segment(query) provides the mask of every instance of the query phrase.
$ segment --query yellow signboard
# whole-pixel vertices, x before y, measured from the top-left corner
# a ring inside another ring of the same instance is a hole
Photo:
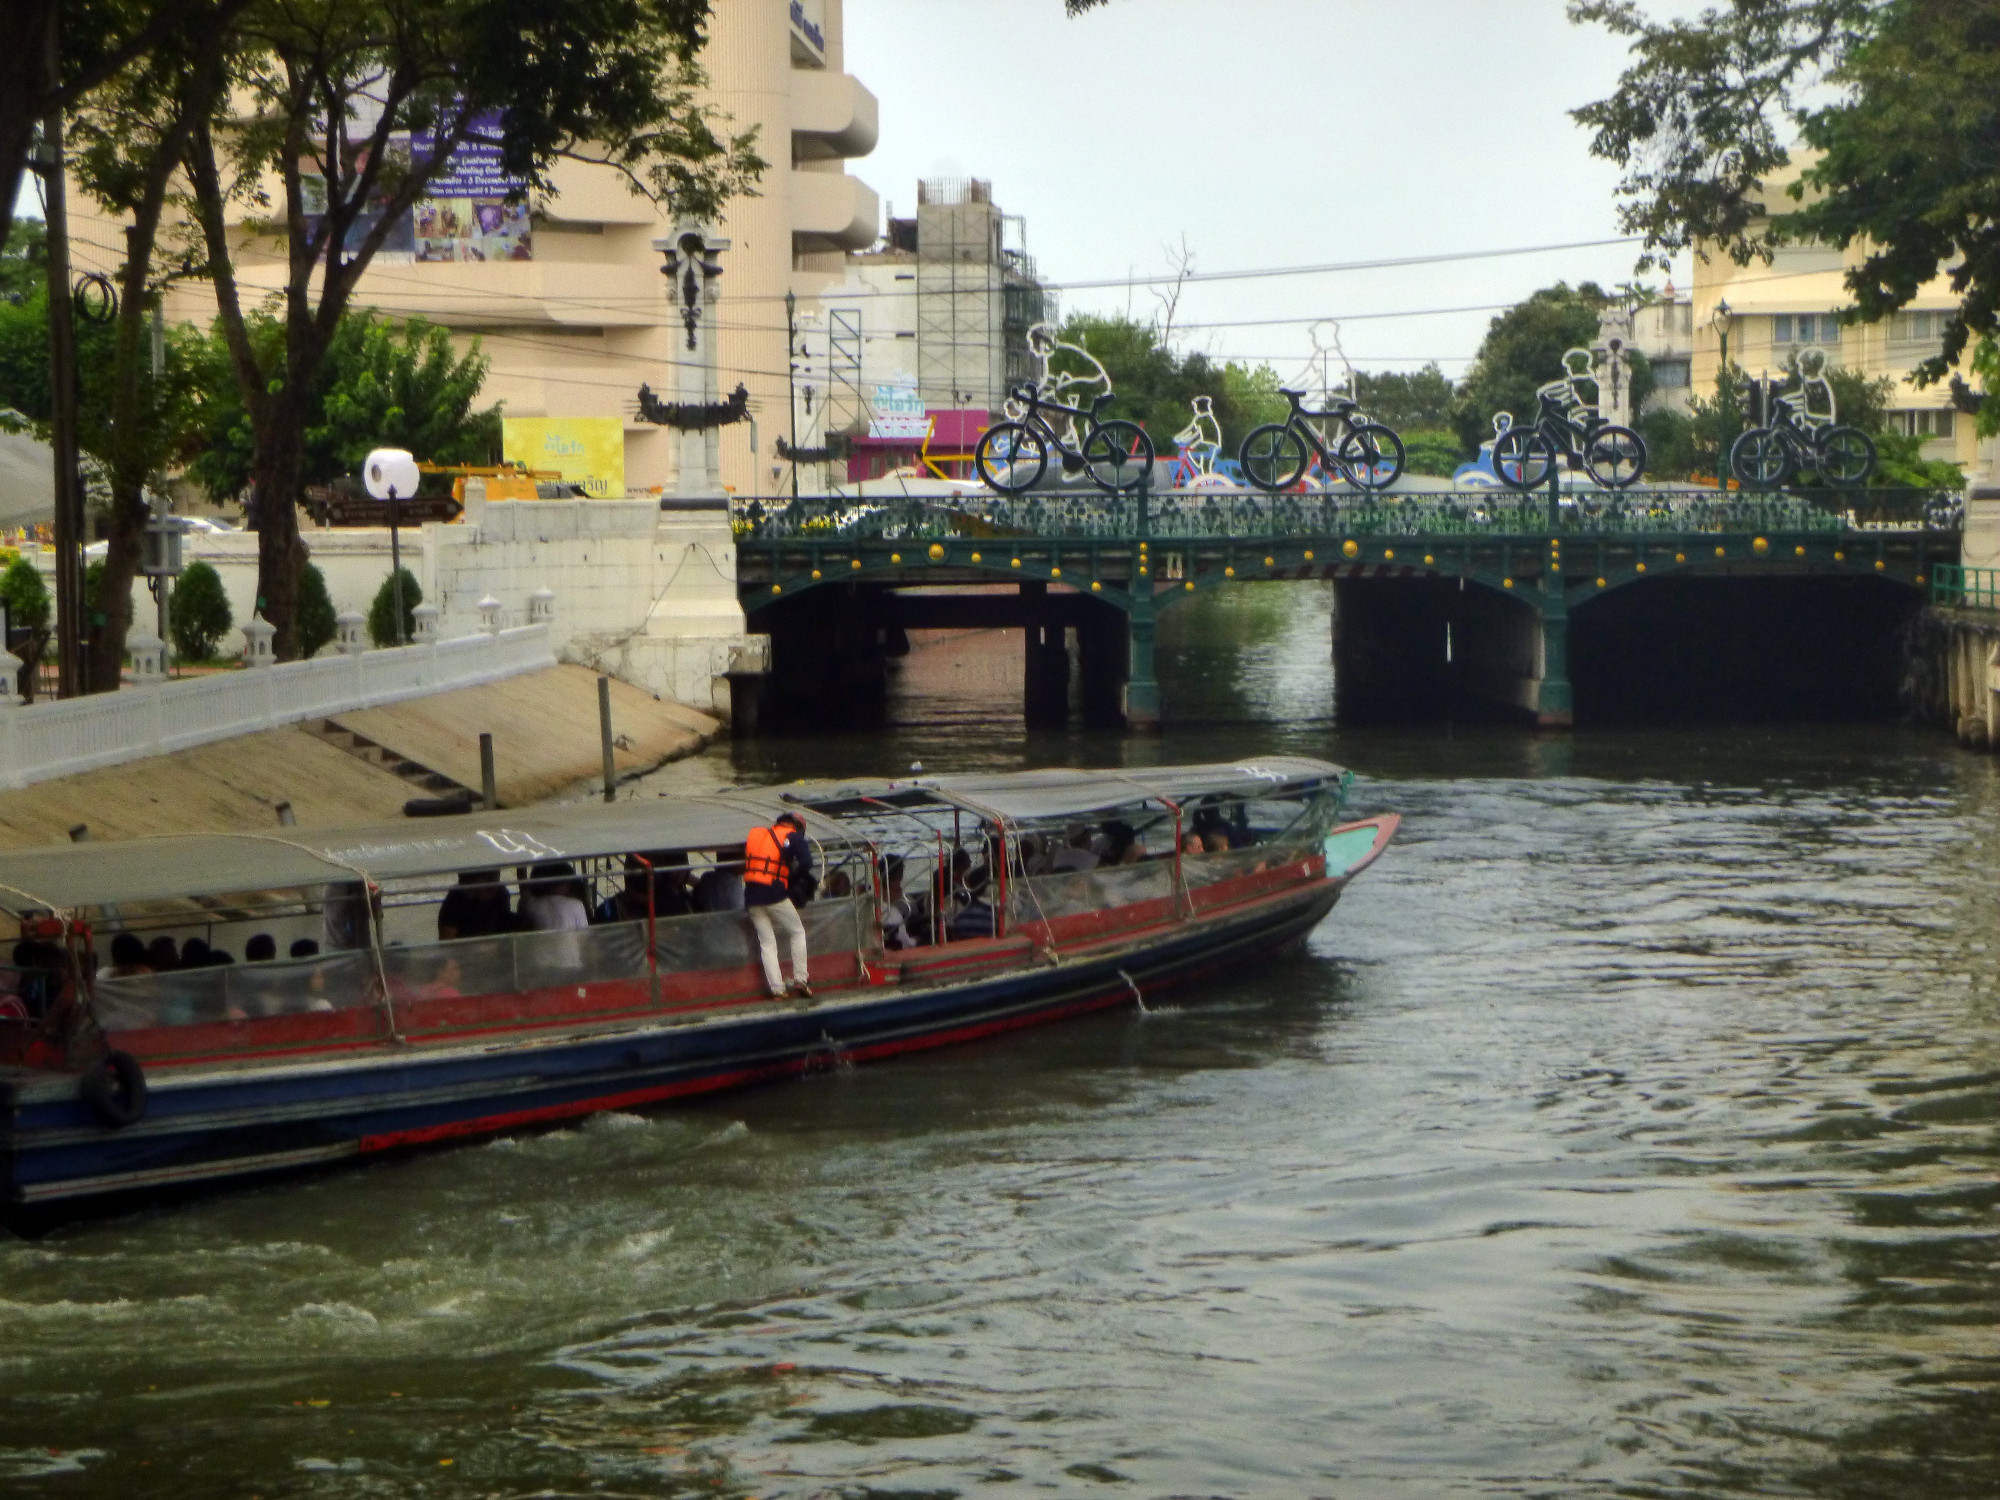
[[[503,458],[532,470],[557,471],[565,481],[581,484],[590,497],[622,499],[626,493],[623,425],[619,418],[573,417],[527,418],[504,417],[502,423]]]

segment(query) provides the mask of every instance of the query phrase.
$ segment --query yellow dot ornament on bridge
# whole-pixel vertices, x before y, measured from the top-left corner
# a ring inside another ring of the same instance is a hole
[[[1605,577],[1598,577],[1596,580],[1596,585],[1600,588],[1606,587],[1607,585]]]
[[[1643,562],[1639,562],[1634,565],[1637,573],[1644,573],[1647,569],[1647,565]]]
[[[1550,566],[1553,572],[1561,572],[1561,562],[1552,559]]]
[[[1795,546],[1795,556],[1804,557],[1806,553],[1806,548],[1802,545]]]
[[[1149,571],[1148,568],[1143,565],[1139,567],[1138,572],[1141,577],[1148,576]]]
[[[1092,592],[1100,592],[1102,587],[1101,582],[1094,579],[1090,586]]]
[[[1016,557],[1011,559],[1010,566],[1014,568],[1018,568],[1021,566],[1021,562],[1020,558]]]
[[[1358,543],[1351,539],[1343,542],[1341,550],[1344,557],[1351,559],[1358,556],[1359,550]]]
[[[1310,564],[1314,559],[1315,553],[1311,550],[1307,550],[1303,552],[1303,560]]]
[[[782,593],[782,585],[774,583],[771,587],[771,591],[774,595]]]
[[[891,559],[892,564],[900,564],[902,560],[900,552],[891,553]]]
[[[1678,563],[1686,563],[1686,557],[1684,553],[1677,552],[1675,556],[1675,561]]]
[[[1752,551],[1759,556],[1765,555],[1769,549],[1769,544],[1766,538],[1760,536],[1752,540]]]
[[[1883,570],[1885,567],[1885,561],[1881,559],[1877,559],[1874,565],[1877,570]]]
[[[1393,560],[1395,555],[1393,549],[1384,549],[1384,556],[1385,560]]]
[[[1715,548],[1715,555],[1719,558],[1725,557],[1725,549],[1722,545]]]
[[[945,548],[939,543],[932,543],[928,550],[929,559],[934,563],[941,562],[945,556]]]
[[[1271,567],[1275,565],[1273,556],[1266,556],[1264,559],[1264,566]]]
[[[1050,576],[1053,578],[1059,578],[1061,575],[1061,570],[1059,566],[1055,566],[1050,568]]]
[[[1512,589],[1514,585],[1514,581],[1510,578],[1502,578],[1503,588]]]
[[[1189,580],[1184,582],[1184,589],[1187,591],[1193,591],[1195,587],[1193,580]]]
[[[1235,569],[1231,566],[1226,566],[1224,570],[1225,577],[1233,578],[1235,575]]]
[[[1434,565],[1434,555],[1426,553],[1424,557],[1424,562],[1426,566]]]
[[[811,578],[816,581],[822,579],[822,571],[816,568],[811,573]]]
[[[975,551],[970,554],[970,559],[972,563],[977,564],[982,561],[982,553]]]
[[[1835,562],[1841,562],[1845,560],[1845,556],[1844,551],[1836,550],[1833,555]]]

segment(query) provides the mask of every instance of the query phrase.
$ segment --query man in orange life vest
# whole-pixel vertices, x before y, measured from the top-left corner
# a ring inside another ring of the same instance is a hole
[[[812,858],[802,819],[786,812],[772,826],[752,828],[746,839],[744,882],[745,905],[756,933],[768,995],[774,998],[786,995],[773,927],[783,931],[789,948],[793,980],[789,993],[802,998],[810,998],[807,939],[801,917],[790,896],[795,886],[801,890],[812,869]]]

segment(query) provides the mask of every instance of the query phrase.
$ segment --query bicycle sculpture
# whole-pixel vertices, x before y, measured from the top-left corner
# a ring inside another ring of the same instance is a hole
[[[1497,428],[1491,456],[1495,475],[1508,487],[1525,492],[1544,482],[1559,458],[1573,469],[1579,463],[1599,485],[1619,490],[1635,483],[1643,474],[1646,457],[1644,440],[1629,428],[1605,421],[1577,386],[1587,379],[1595,388],[1589,349],[1573,348],[1563,354],[1564,376],[1537,388],[1538,411],[1533,423]]]
[[[1176,488],[1190,489],[1224,487],[1228,481],[1214,470],[1222,450],[1222,436],[1218,420],[1213,413],[1211,397],[1205,395],[1192,398],[1190,423],[1173,437],[1179,452],[1173,467],[1173,483]]]
[[[1826,354],[1820,349],[1806,349],[1797,361],[1798,391],[1779,391],[1776,379],[1756,380],[1760,423],[1739,435],[1729,450],[1730,471],[1739,482],[1753,488],[1777,488],[1802,471],[1815,472],[1828,485],[1848,488],[1865,484],[1875,467],[1876,451],[1872,440],[1859,429],[1837,423],[1837,400],[1825,374]]]
[[[1389,427],[1367,420],[1356,402],[1344,397],[1332,397],[1320,412],[1305,409],[1302,391],[1280,388],[1291,406],[1287,421],[1254,427],[1245,437],[1239,449],[1239,462],[1246,479],[1255,487],[1273,493],[1296,485],[1315,457],[1325,473],[1368,491],[1388,489],[1402,473],[1406,453],[1400,437]],[[1330,440],[1311,424],[1315,421],[1327,421],[1337,435]]]
[[[999,423],[982,434],[974,450],[975,466],[982,480],[997,491],[1014,495],[1031,488],[1043,477],[1051,450],[1061,455],[1066,474],[1086,469],[1105,488],[1118,491],[1134,488],[1146,477],[1155,456],[1152,444],[1139,425],[1122,419],[1102,420],[1101,411],[1113,398],[1109,389],[1096,394],[1088,410],[1047,399],[1034,384],[1014,386],[1006,409],[1019,419]],[[1079,418],[1085,426],[1081,444],[1070,441]]]

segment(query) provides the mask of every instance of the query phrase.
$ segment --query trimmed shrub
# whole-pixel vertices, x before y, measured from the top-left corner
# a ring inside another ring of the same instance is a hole
[[[322,571],[315,565],[307,563],[301,572],[295,603],[294,626],[299,656],[307,660],[334,639],[337,632],[337,617]]]
[[[52,612],[50,592],[39,571],[28,559],[17,555],[0,575],[0,601],[6,605],[10,627],[38,631],[48,629]]]
[[[372,642],[378,649],[398,644],[395,626],[395,574],[383,581],[369,609],[366,626]],[[406,569],[400,569],[403,593],[402,641],[406,643],[414,639],[414,609],[423,599],[420,587],[412,574]]]
[[[197,561],[188,564],[173,588],[169,608],[170,633],[176,658],[182,662],[203,661],[213,657],[220,639],[234,626],[233,614],[220,576],[211,564]]]

